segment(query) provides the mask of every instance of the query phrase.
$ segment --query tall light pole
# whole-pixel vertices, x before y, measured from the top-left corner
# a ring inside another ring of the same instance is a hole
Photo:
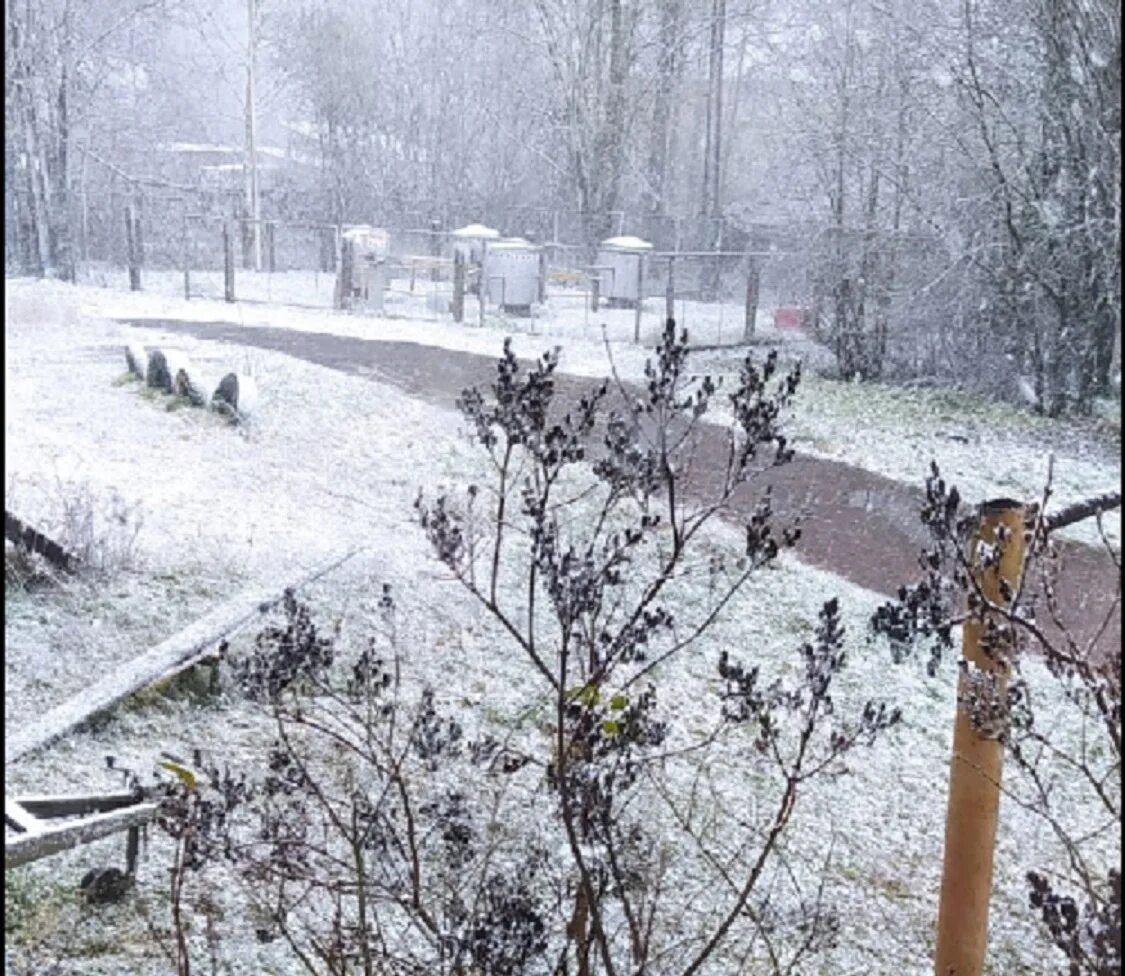
[[[247,82],[246,91],[246,146],[247,158],[245,168],[246,209],[251,221],[253,265],[255,271],[261,271],[260,197],[256,148],[255,67],[256,35],[256,0],[247,0],[248,20]]]

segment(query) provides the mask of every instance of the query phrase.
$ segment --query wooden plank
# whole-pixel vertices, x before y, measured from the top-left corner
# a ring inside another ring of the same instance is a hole
[[[6,736],[5,761],[9,763],[49,744],[93,716],[110,708],[137,691],[176,674],[197,662],[221,639],[281,601],[287,589],[296,589],[331,571],[353,556],[359,550],[352,550],[346,554],[320,565],[304,575],[278,586],[252,588],[238,595],[155,647],[65,701],[41,717]]]
[[[5,536],[12,542],[40,555],[57,568],[71,574],[76,569],[78,559],[53,540],[24,522],[5,508]]]
[[[67,816],[84,816],[130,806],[139,800],[134,792],[115,792],[113,793],[74,795],[35,795],[17,796],[5,803],[15,804],[32,816],[38,818],[51,818]]]
[[[13,829],[27,833],[38,833],[44,826],[34,816],[24,809],[15,801],[5,798],[5,820],[9,822]]]
[[[77,846],[147,823],[155,817],[159,804],[147,801],[125,809],[109,811],[76,821],[45,827],[37,831],[5,839],[5,870],[10,869]]]
[[[560,269],[547,271],[547,280],[556,283],[577,283],[583,281],[586,277],[585,273],[581,271]]]

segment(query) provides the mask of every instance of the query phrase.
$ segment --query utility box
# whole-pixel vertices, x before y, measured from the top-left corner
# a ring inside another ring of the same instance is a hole
[[[597,262],[600,294],[611,305],[622,307],[635,307],[643,298],[643,274],[647,253],[652,251],[652,244],[636,237],[622,236],[604,240],[599,247]]]
[[[390,280],[389,251],[389,233],[384,229],[359,224],[343,231],[342,247],[344,252],[338,277],[337,294],[339,308],[362,308],[382,314],[384,299]]]
[[[515,315],[530,316],[532,305],[540,301],[544,286],[543,275],[542,249],[521,238],[509,238],[498,240],[488,245],[485,255],[483,269],[486,297],[507,312]]]
[[[501,236],[498,230],[479,224],[471,224],[451,232],[455,252],[460,253],[468,264],[480,264],[483,260],[485,248],[489,242],[499,240]]]
[[[491,243],[501,239],[499,231],[480,224],[471,224],[451,232],[454,252],[460,255],[465,262],[468,272],[467,291],[474,294],[479,293],[480,281],[480,271],[482,267],[486,250]]]
[[[811,325],[811,309],[801,306],[780,306],[775,309],[774,316],[774,327],[779,330],[783,329],[799,331]]]

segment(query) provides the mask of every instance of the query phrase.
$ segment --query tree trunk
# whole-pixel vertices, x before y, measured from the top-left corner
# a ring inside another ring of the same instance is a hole
[[[708,66],[708,89],[706,103],[706,130],[704,142],[703,181],[700,212],[703,217],[715,217],[719,211],[718,193],[721,152],[722,108],[722,51],[724,39],[725,15],[725,0],[712,0]]]
[[[623,165],[625,107],[626,43],[622,6],[622,0],[609,0],[610,26],[609,91],[605,121],[605,155],[599,162],[599,172],[601,176],[601,208],[608,222],[612,212],[619,208],[620,192],[620,178]]]
[[[659,38],[659,72],[654,107],[648,170],[649,210],[651,214],[663,214],[666,209],[666,188],[669,147],[669,128],[672,112],[672,99],[678,67],[678,53],[682,0],[662,0],[660,6],[661,16]]]

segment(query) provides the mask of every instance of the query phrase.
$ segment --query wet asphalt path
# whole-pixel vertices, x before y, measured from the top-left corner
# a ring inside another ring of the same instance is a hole
[[[806,562],[839,575],[860,586],[888,595],[919,576],[918,557],[926,538],[918,516],[923,491],[849,465],[797,454],[791,463],[761,472],[735,496],[735,511],[748,515],[766,484],[772,488],[771,504],[779,525],[800,517],[803,531],[795,552]],[[437,406],[452,409],[456,397],[467,387],[492,381],[496,358],[404,342],[370,340],[266,327],[244,327],[230,322],[192,322],[162,319],[128,319],[127,324],[282,352],[323,366],[385,382]],[[1120,576],[1106,552],[1066,541],[1060,546],[1064,563],[1058,596],[1066,618],[1079,636],[1093,635],[1113,605]],[[716,471],[724,448],[722,428],[705,424],[694,469],[705,481],[707,470]],[[592,385],[591,380],[556,374],[556,386],[561,400],[570,401]],[[1116,611],[1097,643],[1103,652],[1120,645],[1120,611]]]

